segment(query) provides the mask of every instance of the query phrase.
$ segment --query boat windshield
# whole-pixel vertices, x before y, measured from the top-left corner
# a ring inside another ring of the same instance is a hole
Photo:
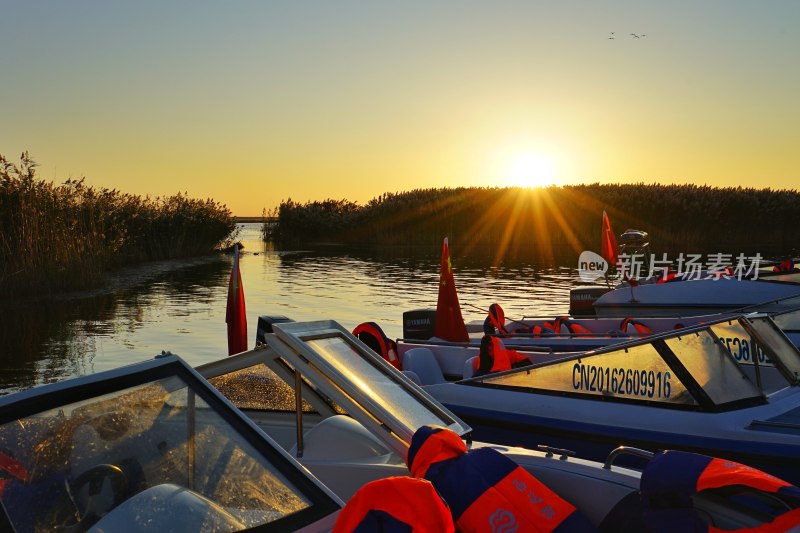
[[[776,314],[772,318],[778,327],[785,332],[793,332],[795,333],[800,332],[800,307],[798,308]],[[797,302],[800,305],[800,301]]]
[[[0,458],[13,466],[11,475],[0,484],[0,500],[15,531],[114,530],[121,524],[130,529],[154,530],[157,523],[163,531],[181,530],[209,531],[237,531],[274,523],[302,525],[312,507],[337,506],[292,461],[273,448],[256,430],[247,431],[247,422],[213,393],[189,385],[205,383],[197,376],[168,375],[69,402],[87,390],[60,390],[37,403],[50,408],[5,420],[0,425]],[[29,397],[25,402],[3,407],[4,412],[27,410],[38,401]],[[93,387],[107,385],[94,379]]]
[[[394,436],[387,444],[399,455],[404,456],[416,430],[424,424],[448,427],[463,437],[471,429],[437,401],[354,337],[334,320],[302,323],[281,323],[274,326],[276,335],[266,338],[274,358],[278,357],[304,377],[315,389],[357,420],[380,439],[385,440],[388,428]]]
[[[800,355],[767,315],[719,321],[598,350],[552,363],[476,378],[470,383],[529,390],[533,392],[548,392],[600,397],[609,400],[653,403],[666,407],[679,407],[712,411],[732,409],[765,402],[767,395],[796,383],[795,373],[800,371]]]

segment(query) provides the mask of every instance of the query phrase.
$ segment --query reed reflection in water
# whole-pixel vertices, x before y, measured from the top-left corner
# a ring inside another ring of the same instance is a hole
[[[170,350],[195,365],[218,359],[227,353],[225,317],[228,278],[233,259],[228,255],[185,261],[163,262],[130,269],[111,275],[106,289],[25,303],[9,302],[0,303],[0,394],[149,359],[163,350]],[[409,309],[435,306],[438,290],[440,250],[370,254],[342,250],[287,252],[274,251],[259,240],[259,224],[244,224],[240,238],[246,246],[240,262],[246,301],[249,337],[254,343],[258,315],[282,314],[296,320],[335,319],[350,330],[362,321],[377,321],[391,338],[402,337],[402,312]],[[553,315],[567,313],[569,287],[578,282],[573,267],[538,266],[532,261],[521,260],[493,267],[489,256],[460,257],[451,246],[457,284],[465,320],[483,319],[490,303],[500,302],[510,319],[533,313]]]

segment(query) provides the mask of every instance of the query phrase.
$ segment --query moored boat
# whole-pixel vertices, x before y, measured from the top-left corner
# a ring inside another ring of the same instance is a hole
[[[664,447],[702,452],[741,461],[797,482],[800,478],[800,417],[800,353],[768,315],[750,315],[731,319],[725,319],[578,354],[516,370],[480,376],[454,383],[438,383],[425,389],[474,427],[478,436],[490,434],[500,442],[525,445],[544,438],[551,445],[576,449],[598,460],[619,442],[647,448]]]
[[[2,462],[0,530],[22,533],[51,531],[92,532],[298,531],[319,532],[331,530],[343,502],[265,435],[179,357],[170,356],[24,391],[0,398],[0,453]]]
[[[197,369],[265,430],[346,501],[361,484],[388,476],[407,475],[405,458],[420,426],[445,426],[466,440],[467,450],[493,449],[501,452],[570,504],[602,531],[643,531],[670,517],[690,520],[684,527],[710,523],[730,529],[759,526],[771,520],[767,515],[755,516],[747,505],[748,481],[734,475],[724,483],[726,487],[687,495],[693,503],[682,509],[659,503],[678,494],[689,482],[668,476],[679,464],[686,477],[711,475],[712,465],[732,463],[675,452],[652,453],[628,448],[617,449],[600,463],[574,458],[571,451],[542,445],[539,451],[472,440],[472,428],[334,321],[322,321],[306,323],[276,323],[274,333],[262,332],[263,347],[206,365]],[[253,383],[281,381],[282,385],[267,390],[281,390],[282,406],[260,402],[267,399]],[[780,510],[786,523],[800,523],[800,497],[791,496]],[[622,458],[636,456],[644,473],[615,465]],[[793,494],[798,490],[779,480],[776,485]],[[474,487],[463,485],[463,492],[474,493]],[[651,500],[660,510],[649,508]]]
[[[340,507],[364,482],[407,474],[406,455],[420,425],[440,427],[454,435],[465,455],[501,458],[552,491],[562,508],[572,509],[602,531],[641,531],[669,518],[688,527],[781,527],[800,523],[798,488],[752,469],[707,457],[618,449],[601,464],[574,458],[569,451],[546,447],[541,451],[472,442],[470,427],[333,321],[277,324],[274,333],[262,333],[265,345],[193,370],[175,355],[15,394],[0,400],[0,439],[3,445],[3,469],[13,477],[2,484],[0,526],[15,531],[271,531],[329,531]],[[646,463],[642,473],[615,465],[621,454],[641,456]],[[687,478],[698,478],[697,488],[685,494],[685,483],[670,476],[675,464],[684,465]],[[451,498],[472,494],[475,486],[459,485],[446,491]],[[545,527],[552,516],[548,510],[540,519]]]

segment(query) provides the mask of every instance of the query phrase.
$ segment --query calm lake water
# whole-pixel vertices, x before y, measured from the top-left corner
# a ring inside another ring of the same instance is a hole
[[[217,359],[227,354],[225,314],[228,281],[233,257],[221,255],[193,260],[148,264],[113,273],[103,289],[26,302],[0,302],[0,394],[149,359],[164,349],[178,354],[194,365]],[[441,249],[376,255],[334,249],[327,251],[276,251],[260,240],[260,224],[243,224],[239,239],[246,245],[240,261],[247,308],[248,334],[254,344],[258,315],[282,314],[296,320],[334,319],[350,330],[362,321],[378,321],[389,337],[402,337],[402,311],[436,305]],[[571,266],[541,265],[525,259],[492,267],[492,254],[460,258],[458,249],[450,248],[464,319],[483,319],[490,304],[498,301],[511,319],[527,314],[565,314],[568,309],[568,290],[579,281],[572,261],[560,261]]]

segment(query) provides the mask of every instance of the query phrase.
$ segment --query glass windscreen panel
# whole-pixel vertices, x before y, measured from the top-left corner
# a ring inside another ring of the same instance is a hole
[[[761,392],[740,369],[733,361],[730,353],[725,347],[727,343],[721,340],[717,342],[707,329],[677,337],[664,339],[667,345],[690,374],[716,405],[722,405],[734,401],[762,396]],[[748,342],[746,338],[741,338],[743,344]]]
[[[455,421],[443,417],[430,409],[409,391],[363,356],[341,336],[337,335],[323,338],[304,340],[309,347],[323,356],[324,360],[343,376],[349,384],[355,387],[372,401],[378,403],[385,411],[389,413],[412,434],[422,425],[429,424],[449,426]]]
[[[768,352],[779,359],[792,378],[794,383],[800,382],[800,354],[797,349],[786,337],[783,333],[769,317],[755,317],[745,319],[750,324]]]
[[[696,401],[651,344],[645,344],[613,352],[604,353],[519,371],[503,375],[486,377],[483,381],[491,384],[532,389],[576,393],[609,398],[619,398],[679,405],[697,405]]]
[[[209,378],[208,382],[240,409],[249,410],[296,412],[295,392],[293,388],[262,363]],[[303,398],[302,403],[303,412],[308,413],[315,412],[314,408]]]
[[[268,523],[310,507],[312,502],[263,455],[179,378],[171,377],[53,409],[0,425],[0,450],[15,466],[16,475],[3,483],[1,500],[16,530],[22,532],[77,530],[85,531],[94,525],[100,530],[113,531],[121,525],[134,529],[166,520],[165,531],[176,528],[200,531],[234,531]],[[180,504],[189,500],[196,512],[181,512]],[[169,525],[169,516],[180,521]]]
[[[790,330],[800,331],[800,309],[794,309],[794,310],[778,314],[773,316],[774,321],[778,327],[785,331]],[[800,308],[800,298],[798,298],[798,305]]]
[[[790,283],[800,283],[800,272],[790,272],[778,274],[773,275],[772,273],[768,272],[767,275],[763,276],[763,279],[771,281],[778,281]]]
[[[752,337],[748,331],[742,326],[738,320],[731,320],[733,321],[719,323],[710,325],[709,328],[720,340],[723,346],[725,346],[737,363],[743,366],[753,366],[757,361],[760,366],[773,366],[773,363],[764,350]]]

